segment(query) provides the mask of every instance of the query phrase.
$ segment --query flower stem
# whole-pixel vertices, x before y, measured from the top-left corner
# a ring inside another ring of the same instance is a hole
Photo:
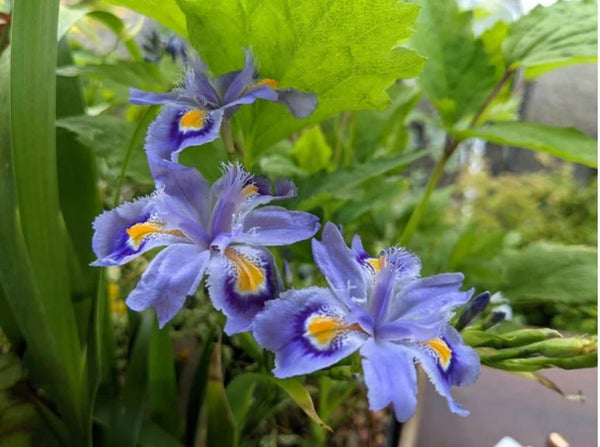
[[[419,224],[426,209],[431,195],[439,182],[442,176],[446,163],[452,156],[461,140],[457,140],[448,135],[446,141],[443,154],[436,164],[426,186],[425,193],[411,215],[407,224],[400,238],[400,245],[407,245]],[[508,69],[504,74],[479,108],[469,123],[470,128],[476,126],[486,110],[498,94],[502,88],[514,73],[514,70]]]
[[[243,159],[243,152],[237,147],[233,138],[231,123],[230,119],[224,119],[222,123],[220,133],[226,149],[228,157],[230,161],[236,161],[238,158]]]
[[[489,106],[493,100],[495,98],[502,88],[514,73],[514,69],[510,69],[505,72],[503,76],[493,89],[479,108],[470,122],[468,127],[473,127],[478,124],[478,122],[485,111]]]
[[[437,162],[427,183],[424,195],[423,196],[411,215],[407,224],[405,227],[400,239],[400,244],[405,245],[409,242],[417,227],[420,222],[428,204],[431,195],[441,179],[444,169],[446,163],[456,148],[459,142],[448,136],[442,157]]]

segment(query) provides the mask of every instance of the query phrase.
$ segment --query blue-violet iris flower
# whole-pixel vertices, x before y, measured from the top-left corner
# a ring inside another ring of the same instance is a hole
[[[439,393],[447,399],[450,410],[464,416],[469,413],[452,399],[451,386],[472,384],[479,376],[480,365],[477,353],[463,342],[461,336],[449,323],[455,309],[468,301],[473,291],[460,291],[464,275],[452,273],[420,278],[420,260],[402,248],[388,248],[375,258],[366,253],[358,236],[354,238],[351,249],[347,247],[340,232],[335,225],[328,223],[324,228],[322,242],[313,239],[313,254],[315,261],[327,280],[329,288],[314,287],[284,292],[279,299],[268,302],[263,310],[256,315],[253,327],[254,336],[262,346],[276,353],[274,375],[281,378],[308,373],[330,366],[359,349],[371,410],[379,410],[392,403],[397,419],[402,422],[410,418],[416,407],[417,382],[415,361],[421,365]]]
[[[293,115],[299,118],[305,118],[313,112],[317,104],[316,94],[304,93],[291,88],[278,90],[278,82],[272,79],[260,79],[257,74],[251,51],[245,51],[245,64],[242,70],[227,73],[214,79],[209,78],[207,68],[197,55],[193,56],[185,73],[182,86],[178,87],[167,93],[153,93],[130,88],[130,102],[141,105],[151,104],[163,106],[162,110],[149,128],[146,143],[146,153],[156,155],[161,159],[177,163],[180,152],[187,147],[205,144],[218,138],[222,120],[230,118],[241,105],[250,104],[260,99],[276,102],[286,105]]]
[[[231,334],[249,330],[254,315],[263,308],[265,302],[278,296],[281,288],[281,281],[272,256],[265,247],[291,244],[312,237],[319,228],[318,218],[308,213],[288,210],[275,206],[256,207],[274,200],[290,197],[295,194],[295,187],[291,181],[278,181],[271,192],[271,185],[266,179],[254,177],[237,165],[226,165],[223,176],[210,187],[198,170],[178,165],[161,173],[161,186],[151,195],[122,205],[97,217],[94,223],[93,249],[98,258],[92,265],[101,266],[121,265],[158,246],[168,246],[153,258],[138,284],[128,297],[125,303],[133,310],[140,311],[150,307],[155,309],[161,327],[173,317],[183,306],[186,296],[194,294],[206,272],[210,299],[214,306],[228,316],[224,332]]]

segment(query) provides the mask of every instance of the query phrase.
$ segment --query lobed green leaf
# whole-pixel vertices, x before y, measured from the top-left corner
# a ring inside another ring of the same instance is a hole
[[[298,120],[279,105],[263,101],[252,106],[253,113],[241,110],[235,117],[244,137],[244,145],[250,162],[261,151],[295,131],[345,110],[383,108],[390,103],[386,90],[397,79],[417,76],[424,60],[413,51],[398,46],[410,36],[418,11],[417,5],[391,0],[308,0],[300,2],[273,0],[239,0],[227,2],[200,2],[189,0],[179,0],[178,4],[186,15],[190,40],[211,69],[217,74],[240,69],[243,64],[243,48],[251,48],[256,58],[261,77],[276,79],[282,88],[292,87],[302,91],[317,93],[318,109],[306,119]]]
[[[475,39],[471,30],[472,12],[459,12],[456,0],[420,0],[419,3],[422,7],[411,42],[417,51],[428,59],[419,80],[424,95],[434,104],[444,123],[448,128],[477,111],[498,80],[483,43]]]
[[[521,66],[527,69],[525,73],[527,78],[532,78],[550,70],[560,67],[580,63],[593,62],[597,61],[597,1],[566,1],[562,0],[548,7],[539,6],[510,25],[507,38],[503,46],[509,68],[515,68]]]

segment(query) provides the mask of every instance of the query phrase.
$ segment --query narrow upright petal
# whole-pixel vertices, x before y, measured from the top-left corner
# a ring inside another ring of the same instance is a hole
[[[212,215],[209,227],[209,233],[214,236],[220,233],[231,233],[234,225],[239,219],[240,215],[240,208],[243,202],[251,195],[255,194],[256,188],[252,183],[252,175],[236,164],[225,165],[223,176],[213,184],[210,193],[211,202],[214,203]]]
[[[462,416],[466,416],[470,413],[465,410],[451,397],[451,386],[459,386],[473,384],[477,379],[480,372],[480,362],[477,353],[463,342],[459,333],[453,327],[447,327],[440,336],[426,342],[413,345],[411,350],[427,374],[439,394],[447,399],[449,410]]]
[[[281,290],[281,281],[273,257],[267,250],[248,246],[238,245],[226,248],[222,254],[213,255],[208,270],[208,279],[209,295],[215,308],[224,312],[227,318],[225,332],[229,335],[249,330],[254,316],[263,308],[266,301],[276,298]]]
[[[211,254],[206,250],[203,251],[194,245],[184,244],[175,244],[162,251],[152,260],[135,289],[128,296],[126,303],[132,310],[141,311],[151,307],[155,309],[161,328],[180,310],[184,303],[187,295],[192,295],[198,287],[208,263]]]
[[[154,164],[155,169],[153,173],[157,188],[161,188],[170,201],[175,202],[177,208],[191,219],[196,221],[205,228],[209,227],[210,209],[209,194],[210,188],[208,183],[197,169],[188,167],[170,162],[161,162],[153,158],[156,162]]]
[[[189,241],[185,235],[156,216],[156,206],[159,199],[159,193],[134,201],[123,204],[115,209],[105,212],[97,217],[93,223],[94,233],[92,244],[93,250],[98,258],[92,265],[97,266],[108,266],[125,264],[141,254],[155,247]]]
[[[223,110],[206,111],[202,109],[169,105],[165,105],[160,113],[149,127],[145,147],[148,154],[155,154],[161,159],[177,162],[180,152],[187,147],[201,145],[212,141],[218,138],[223,116]]]
[[[312,237],[319,229],[319,218],[309,213],[298,211],[290,211],[281,207],[270,206],[257,209],[250,212],[244,217],[243,226],[240,234],[235,236],[235,242],[251,245],[266,246],[273,246],[288,245]]]
[[[341,298],[349,302],[355,299],[359,301],[366,302],[367,296],[367,288],[361,268],[351,251],[346,245],[344,241],[341,233],[335,225],[329,222],[325,226],[322,235],[322,242],[313,239],[312,244],[313,256],[317,265],[325,277],[333,291]]]
[[[184,75],[184,89],[187,95],[192,98],[195,102],[203,108],[208,110],[218,108],[221,103],[218,95],[210,81],[208,75],[208,69],[197,54],[193,54],[188,67]]]
[[[244,52],[245,61],[244,66],[241,71],[236,72],[234,76],[227,78],[227,83],[221,86],[224,90],[223,101],[226,105],[238,99],[245,90],[254,83],[256,69],[252,53],[249,49]]]
[[[337,299],[328,289],[312,287],[307,289],[286,291],[280,298],[267,302],[265,309],[256,316],[253,325],[253,332],[256,339],[262,346],[276,353],[274,375],[283,378],[312,372],[332,365],[356,351],[366,340],[367,336],[350,316],[349,308]]]
[[[381,410],[392,402],[397,421],[403,422],[407,420],[414,414],[417,403],[417,383],[416,372],[411,352],[402,345],[383,340],[370,339],[361,347],[360,352],[363,358],[362,363],[365,381],[368,391],[369,408],[375,411]]]
[[[376,277],[376,281],[372,289],[367,302],[369,313],[374,319],[375,325],[378,326],[385,322],[388,315],[390,303],[393,297],[395,282],[395,273],[391,266],[384,266]]]
[[[421,263],[418,257],[401,247],[392,247],[383,250],[382,254],[385,258],[386,262],[394,267],[399,280],[411,280],[416,278],[420,275]]]

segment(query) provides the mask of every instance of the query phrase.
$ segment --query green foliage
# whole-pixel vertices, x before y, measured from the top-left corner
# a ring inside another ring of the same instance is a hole
[[[244,112],[236,116],[244,136],[244,145],[251,161],[261,151],[295,131],[345,110],[381,108],[390,103],[385,90],[398,79],[416,76],[422,67],[422,59],[414,52],[398,46],[410,36],[419,9],[414,5],[388,0],[335,0],[325,3],[315,0],[292,3],[274,0],[264,1],[253,0],[230,2],[197,2],[182,0],[178,2],[186,15],[190,40],[215,74],[240,69],[243,63],[242,48],[252,48],[258,62],[259,73],[262,77],[276,79],[282,88],[291,87],[318,94],[318,109],[306,120],[297,120],[278,105],[264,102],[255,104],[251,116]]]
[[[510,234],[521,246],[539,240],[545,240],[570,245],[578,245],[597,246],[597,183],[595,179],[585,181],[574,178],[575,174],[572,169],[566,167],[543,172],[523,173],[518,175],[504,174],[495,177],[485,172],[474,174],[463,173],[457,183],[461,190],[469,188],[476,190],[478,194],[467,201],[472,208],[471,221],[475,230],[472,237],[481,240],[484,234]],[[460,211],[456,210],[450,218],[458,220]]]
[[[523,249],[507,253],[503,258],[505,272],[504,283],[501,289],[515,304],[530,303],[567,303],[572,302],[577,304],[592,303],[597,302],[597,250],[592,248],[577,246],[565,246],[557,244],[539,242],[530,245]]]
[[[360,162],[364,162],[376,156],[393,155],[409,149],[410,135],[407,126],[410,115],[421,98],[421,92],[416,85],[398,82],[387,90],[391,100],[390,106],[380,111],[369,110],[356,112],[351,118],[351,141],[355,159]],[[338,159],[342,158],[342,154],[336,154]]]
[[[104,0],[109,3],[128,7],[161,23],[182,36],[186,36],[186,22],[185,17],[177,5],[175,0]]]
[[[15,354],[8,353],[0,355],[0,447],[26,447],[42,441],[40,430],[43,428],[42,421],[34,403],[33,398],[25,382],[26,377],[19,359]],[[52,442],[50,433],[45,433],[46,442]]]
[[[299,167],[308,173],[312,174],[327,168],[331,159],[332,153],[332,148],[327,142],[319,126],[316,126],[303,132],[299,139],[295,143],[291,150],[291,154],[295,159]]]
[[[232,447],[236,445],[236,421],[232,412],[225,390],[222,370],[221,353],[221,345],[218,343],[213,351],[211,360],[206,388],[206,436],[205,445],[217,445],[225,447]],[[204,444],[203,440],[199,441]]]
[[[479,349],[480,359],[482,364],[511,371],[534,371],[555,366],[565,369],[571,369],[589,367],[595,367],[597,363],[597,340],[583,337],[573,337],[569,338],[553,338],[517,347],[494,350],[484,349]]]
[[[471,34],[471,12],[459,12],[457,4],[454,0],[421,0],[420,3],[423,7],[416,24],[416,32],[410,41],[419,53],[428,58],[427,62],[419,79],[419,83],[425,96],[434,104],[445,126],[451,127],[463,119],[470,117],[480,107],[498,79],[489,58],[483,43]]]
[[[549,7],[538,6],[528,14],[511,24],[507,38],[503,45],[508,65],[513,68],[521,66],[526,68],[526,78],[533,78],[550,70],[569,65],[597,61],[597,1],[568,1],[562,0]]]
[[[458,133],[461,138],[476,137],[495,143],[530,149],[547,153],[562,159],[587,165],[593,167],[597,167],[597,142],[577,129],[554,127],[537,123],[525,122],[502,122],[469,129]]]
[[[562,337],[560,333],[551,329],[522,329],[498,333],[492,330],[485,331],[480,329],[476,329],[466,328],[461,334],[466,343],[473,347],[490,347],[498,349],[523,346],[552,338]]]
[[[309,210],[322,205],[328,200],[335,199],[351,199],[355,193],[355,188],[363,182],[398,168],[404,167],[427,154],[423,151],[389,158],[384,158],[372,160],[366,163],[358,165],[348,169],[341,169],[327,176],[318,175],[314,175],[303,180],[299,185],[299,192],[296,205],[298,209]]]
[[[142,130],[141,138],[136,141],[134,146],[131,150],[131,157],[125,162],[128,153],[127,148],[137,125],[115,116],[106,114],[97,116],[82,115],[63,118],[56,121],[58,126],[75,134],[79,142],[88,148],[92,149],[97,157],[101,158],[106,164],[108,172],[105,176],[112,180],[116,179],[121,168],[125,166],[125,174],[134,181],[143,184],[152,184],[152,180],[142,146],[147,124],[147,119]]]

